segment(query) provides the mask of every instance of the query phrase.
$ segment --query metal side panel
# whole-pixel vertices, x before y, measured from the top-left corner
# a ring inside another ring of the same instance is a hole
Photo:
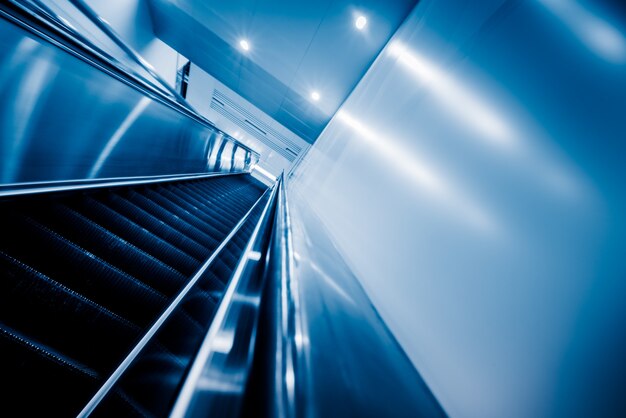
[[[130,83],[74,52],[57,44],[55,40],[15,21],[8,15],[1,14],[0,25],[0,144],[0,184],[42,181],[53,181],[213,172],[247,171],[255,160],[234,143],[227,147],[221,146],[222,142],[230,140],[217,130],[190,118],[155,97],[148,96]],[[215,155],[220,149],[229,155]]]
[[[343,417],[446,417],[445,412],[375,309],[360,283],[335,246],[323,224],[298,195],[292,202],[283,191],[279,199],[272,257],[269,268],[270,278],[263,299],[263,318],[257,338],[260,342],[251,384],[248,389],[249,401],[243,417],[269,416],[286,418]]]

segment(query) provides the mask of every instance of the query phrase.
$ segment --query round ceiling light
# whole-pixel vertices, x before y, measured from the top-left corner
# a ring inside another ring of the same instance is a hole
[[[247,51],[251,50],[250,49],[250,45],[249,42],[245,39],[241,39],[243,40],[240,40],[239,44],[242,50]]]
[[[319,101],[321,97],[319,93],[320,92],[314,91],[311,94],[311,99],[314,101]]]
[[[355,25],[358,30],[363,30],[367,24],[367,19],[365,16],[361,15],[355,20]]]

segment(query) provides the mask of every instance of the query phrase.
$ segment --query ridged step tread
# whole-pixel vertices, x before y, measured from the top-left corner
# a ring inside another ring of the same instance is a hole
[[[29,415],[75,415],[122,360],[175,296],[264,192],[266,188],[249,176],[236,175],[199,180],[8,198],[0,200],[0,322],[0,342],[3,376],[13,387],[0,398],[30,404],[22,409]],[[161,328],[129,375],[131,384],[114,388],[98,413],[107,416],[158,416],[164,413],[154,407],[153,392],[166,387],[172,391],[188,366],[212,318],[252,229],[249,221],[215,259],[212,266]]]

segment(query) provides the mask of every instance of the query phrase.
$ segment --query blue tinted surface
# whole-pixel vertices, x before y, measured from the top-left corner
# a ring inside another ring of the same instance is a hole
[[[294,173],[291,186],[322,220],[379,311],[448,414],[455,417],[617,416],[626,412],[626,366],[622,356],[626,349],[626,220],[626,117],[626,15],[623,3],[562,0],[513,1],[422,0]]]
[[[239,146],[218,131],[183,114],[154,97],[150,97],[128,83],[112,76],[4,19],[0,19],[0,134],[0,184],[30,182],[214,172],[246,171],[258,160],[257,156]]]
[[[293,381],[286,377],[286,393],[293,389],[295,409],[301,412],[296,416],[317,417],[347,417],[444,418],[445,413],[383,322],[350,269],[342,260],[324,228],[320,226],[319,221],[299,196],[290,195],[287,200],[295,203],[290,208],[290,224],[294,263],[289,290],[295,308],[294,323],[294,354],[283,348],[295,357],[292,371]],[[289,375],[291,369],[287,365],[285,375]]]

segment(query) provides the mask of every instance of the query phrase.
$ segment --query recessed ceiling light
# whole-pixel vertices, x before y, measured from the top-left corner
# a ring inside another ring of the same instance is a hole
[[[365,16],[361,15],[355,20],[355,25],[358,30],[363,30],[367,24],[367,19]]]
[[[243,40],[240,40],[239,44],[242,50],[243,49],[244,51],[248,51],[250,50],[250,46],[249,42],[245,39],[241,39]]]
[[[313,91],[311,94],[311,99],[314,101],[319,101],[321,97],[319,93],[317,91]]]

